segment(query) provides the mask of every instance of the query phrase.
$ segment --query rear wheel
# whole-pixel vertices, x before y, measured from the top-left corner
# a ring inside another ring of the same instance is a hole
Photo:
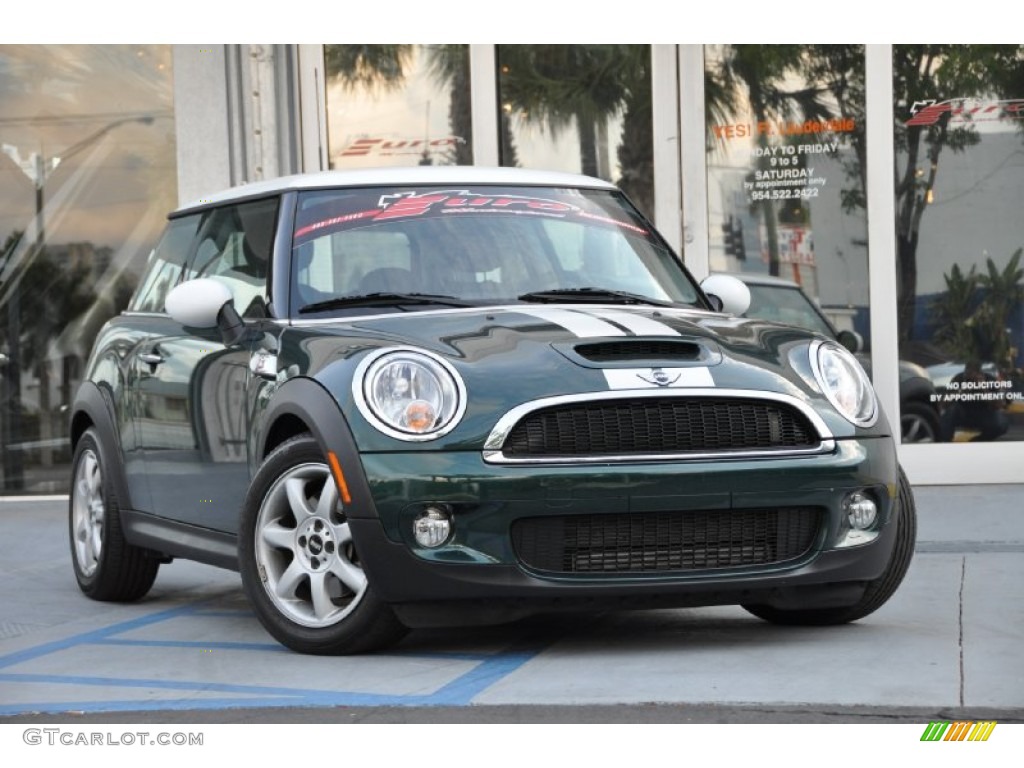
[[[82,591],[91,598],[104,601],[131,601],[143,597],[154,583],[160,562],[145,550],[129,544],[124,538],[118,498],[109,477],[108,467],[95,430],[90,428],[81,437],[76,447],[73,461],[72,486],[69,501],[69,529],[72,561],[76,579]]]
[[[332,655],[364,652],[381,648],[399,639],[406,631],[389,606],[377,598],[363,570],[348,521],[333,478],[316,441],[308,434],[286,441],[269,455],[255,476],[244,506],[239,538],[239,561],[244,588],[262,625],[283,645],[303,653]]]
[[[893,524],[897,526],[895,547],[889,563],[882,575],[868,584],[861,599],[853,605],[836,608],[814,609],[780,609],[763,605],[743,605],[745,609],[757,617],[773,623],[787,625],[835,625],[855,621],[872,613],[882,606],[894,593],[902,581],[909,567],[913,554],[916,537],[916,508],[911,487],[902,469],[900,469],[898,497]]]

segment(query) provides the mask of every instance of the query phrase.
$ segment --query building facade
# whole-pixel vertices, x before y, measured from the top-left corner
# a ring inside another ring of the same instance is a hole
[[[1019,483],[1024,462],[1024,215],[1024,45],[184,45],[0,46],[0,495],[66,493],[69,465],[65,418],[98,328],[127,304],[169,210],[226,187],[296,172],[409,164],[506,165],[580,172],[614,181],[652,218],[698,279],[716,271],[740,273],[754,282],[801,289],[837,329],[855,332],[890,421],[902,425],[901,459],[914,483]],[[779,320],[801,322],[785,291],[769,307]]]

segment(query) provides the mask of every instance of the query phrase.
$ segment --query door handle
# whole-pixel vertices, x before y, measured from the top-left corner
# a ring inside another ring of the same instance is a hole
[[[145,363],[154,366],[158,365],[164,362],[164,358],[160,355],[154,352],[143,352],[138,355],[139,359]]]

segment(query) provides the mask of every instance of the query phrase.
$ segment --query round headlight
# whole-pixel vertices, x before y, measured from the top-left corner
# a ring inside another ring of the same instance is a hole
[[[859,426],[868,427],[874,424],[878,416],[877,399],[869,378],[858,361],[848,350],[836,344],[825,342],[815,342],[810,349],[811,364],[820,387],[830,402],[846,419]]]
[[[369,356],[360,365],[353,383],[354,395],[363,415],[381,431],[399,439],[415,441],[430,440],[444,435],[457,424],[465,409],[465,388],[456,371],[442,359],[424,351],[407,349],[391,349]]]

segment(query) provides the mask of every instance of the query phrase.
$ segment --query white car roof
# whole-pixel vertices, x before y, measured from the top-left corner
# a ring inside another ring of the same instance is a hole
[[[750,285],[758,285],[799,288],[799,284],[794,281],[779,277],[758,273],[720,273],[716,272],[715,274],[726,274],[736,278]]]
[[[576,174],[515,168],[496,168],[473,166],[411,166],[349,170],[337,170],[288,176],[241,185],[194,201],[177,209],[175,215],[216,204],[294,190],[342,187],[384,186],[430,184],[480,184],[591,188],[596,189],[616,189],[615,185],[597,178]]]

